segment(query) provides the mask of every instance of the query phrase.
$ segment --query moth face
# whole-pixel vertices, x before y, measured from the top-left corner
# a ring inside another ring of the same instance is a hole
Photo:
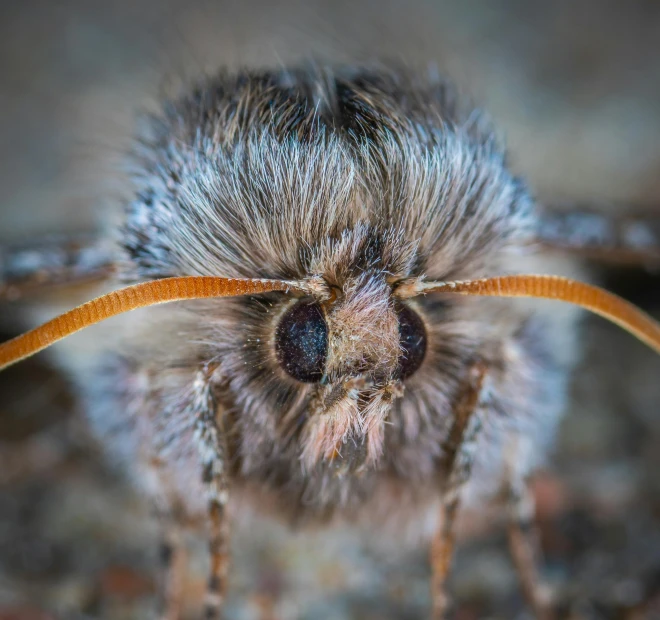
[[[281,295],[235,303],[227,319],[214,316],[209,357],[219,361],[244,437],[243,468],[249,470],[256,437],[269,449],[281,440],[309,466],[343,455],[343,462],[376,463],[385,452],[386,429],[417,437],[429,418],[448,420],[454,395],[473,349],[484,341],[481,317],[462,316],[460,321],[425,300],[408,302],[394,299],[391,282],[423,277],[429,280],[469,279],[508,271],[508,256],[529,242],[534,220],[533,204],[520,182],[510,174],[489,127],[470,109],[459,107],[444,84],[402,73],[384,74],[352,69],[323,76],[308,72],[269,72],[218,78],[201,93],[173,102],[151,128],[149,140],[136,152],[136,199],[129,204],[123,234],[128,279],[196,275],[305,281],[321,277],[334,294],[300,299]],[[430,444],[437,445],[440,438],[425,434]]]
[[[345,281],[341,287],[333,287],[334,299],[321,302],[311,299],[295,300],[283,313],[276,327],[274,342],[277,361],[285,372],[296,381],[313,385],[307,428],[306,459],[310,466],[320,458],[331,459],[341,450],[341,442],[348,434],[366,438],[368,459],[376,459],[382,451],[382,426],[395,398],[402,396],[405,381],[422,366],[427,350],[427,332],[421,316],[411,307],[393,299],[391,287],[382,274],[366,274]]]
[[[294,303],[283,315],[277,326],[275,334],[275,345],[277,360],[288,375],[302,383],[336,384],[358,377],[375,384],[402,381],[415,373],[421,365],[426,354],[427,336],[423,321],[417,312],[401,302],[390,304],[384,309],[373,307],[364,309],[380,315],[373,324],[360,324],[362,316],[353,321],[350,305],[344,302],[325,304],[303,299]]]

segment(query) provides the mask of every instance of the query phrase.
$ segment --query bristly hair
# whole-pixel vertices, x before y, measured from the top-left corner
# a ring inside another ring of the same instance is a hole
[[[370,228],[370,243],[383,245],[373,256],[384,254],[394,272],[411,270],[444,277],[472,264],[477,246],[486,255],[488,244],[519,235],[530,223],[530,203],[525,192],[504,167],[503,154],[482,114],[460,105],[451,86],[410,72],[347,68],[222,74],[166,106],[162,117],[152,119],[135,153],[133,169],[140,197],[131,205],[126,226],[126,247],[141,276],[155,277],[186,274],[292,278],[305,276],[313,269],[329,269],[328,257],[322,244],[338,239],[358,224]],[[408,242],[401,256],[401,241]],[[362,260],[369,262],[368,249]]]
[[[128,207],[123,236],[128,280],[184,275],[297,279],[320,276],[344,295],[326,316],[329,338],[327,386],[297,383],[279,367],[272,344],[277,323],[294,301],[281,293],[195,305],[186,329],[193,336],[179,360],[174,350],[161,370],[152,352],[133,351],[138,364],[164,374],[166,364],[181,368],[191,360],[215,363],[214,386],[224,411],[234,485],[256,487],[293,515],[329,516],[336,509],[355,510],[389,483],[422,495],[435,488],[458,388],[476,356],[489,364],[488,397],[474,476],[492,490],[501,471],[501,450],[508,432],[519,432],[533,441],[548,442],[562,401],[563,378],[543,316],[504,301],[428,298],[406,304],[421,316],[428,336],[428,348],[421,369],[397,388],[396,369],[401,353],[397,310],[391,296],[390,282],[422,274],[437,280],[479,277],[518,270],[521,252],[534,232],[535,208],[523,185],[507,170],[504,153],[483,115],[461,102],[445,82],[401,68],[351,68],[221,73],[165,106],[160,116],[149,119],[131,160],[137,195]],[[166,387],[117,395],[120,409],[139,410],[139,398],[149,399],[147,410],[168,412],[145,441],[184,441],[186,422],[172,405],[178,396]],[[366,370],[373,379],[367,388],[333,385],[334,381]],[[173,478],[186,480],[179,492],[194,506],[204,494],[181,471]],[[160,319],[158,333],[169,332]]]

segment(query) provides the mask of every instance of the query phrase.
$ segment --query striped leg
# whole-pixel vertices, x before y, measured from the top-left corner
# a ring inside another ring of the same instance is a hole
[[[161,616],[162,620],[180,620],[182,612],[184,582],[187,560],[184,546],[182,542],[180,529],[176,524],[171,524],[166,529],[161,549],[161,559],[163,567],[164,582],[161,591],[164,598],[161,602],[162,612]]]
[[[445,458],[445,483],[443,488],[440,525],[432,541],[431,554],[432,581],[431,585],[432,605],[432,617],[436,620],[443,620],[447,611],[449,602],[445,589],[446,580],[449,574],[455,541],[455,519],[460,506],[460,493],[465,482],[469,479],[473,458],[475,443],[480,427],[479,416],[474,414],[478,411],[481,393],[486,373],[485,364],[477,363],[471,368],[466,385],[456,407],[454,422],[444,450]]]
[[[541,556],[538,532],[535,526],[535,502],[527,481],[517,473],[513,462],[517,453],[517,441],[509,449],[510,460],[508,471],[506,494],[509,516],[508,536],[510,552],[519,578],[524,597],[538,620],[550,620],[553,616],[550,609],[549,592],[540,579],[538,568]]]
[[[207,491],[208,513],[208,545],[210,557],[210,567],[204,611],[204,619],[209,620],[216,620],[220,618],[225,595],[229,560],[229,526],[226,511],[228,496],[228,486],[225,468],[225,458],[226,454],[225,443],[217,416],[218,408],[213,397],[210,380],[212,369],[204,369],[198,373],[194,383],[192,405],[195,418],[195,433],[201,458],[203,482]]]
[[[182,615],[185,578],[187,570],[187,557],[179,516],[169,503],[169,484],[163,461],[153,455],[148,461],[148,466],[152,474],[159,482],[160,493],[155,496],[154,517],[159,521],[161,534],[160,557],[160,568],[158,594],[158,619],[163,620],[180,620]]]

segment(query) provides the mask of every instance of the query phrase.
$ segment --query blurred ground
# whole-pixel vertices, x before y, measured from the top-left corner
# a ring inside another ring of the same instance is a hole
[[[512,164],[541,196],[602,201],[613,209],[630,205],[660,206],[660,5],[650,0],[553,2],[498,0],[491,2],[281,2],[89,1],[7,0],[0,9],[0,243],[47,232],[99,228],[122,190],[119,163],[137,110],[181,78],[223,64],[283,63],[306,57],[346,60],[385,56],[417,62],[434,61],[488,108],[509,140]],[[103,458],[88,434],[66,380],[39,358],[0,375],[0,620],[147,619],[154,589],[155,535],[145,504]],[[545,575],[557,590],[561,617],[631,619],[660,617],[660,360],[621,331],[589,318],[584,322],[584,360],[576,371],[570,407],[557,450],[535,484],[546,556]],[[342,530],[301,538],[253,516],[236,525],[230,613],[231,618],[423,618],[428,604],[426,551],[383,556],[367,548],[360,537]],[[458,602],[456,618],[526,618],[508,556],[500,521],[473,534],[460,549],[451,586]],[[597,270],[610,287],[660,314],[659,280],[653,275],[624,270]],[[3,341],[24,324],[20,306],[0,306]],[[201,588],[201,577],[188,584],[191,597]]]

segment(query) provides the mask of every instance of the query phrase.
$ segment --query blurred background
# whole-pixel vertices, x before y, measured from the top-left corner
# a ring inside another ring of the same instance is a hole
[[[130,142],[137,114],[189,79],[220,66],[280,65],[302,60],[345,62],[386,58],[435,65],[489,111],[509,145],[511,166],[526,178],[535,194],[547,201],[595,203],[606,211],[660,210],[660,4],[651,0],[356,1],[76,0],[3,0],[0,10],[0,246],[55,232],[99,231],[111,221],[123,189],[122,155]],[[156,532],[147,517],[149,508],[105,459],[87,431],[68,381],[43,356],[0,375],[0,620],[48,620],[63,618],[143,619],[153,603]],[[561,618],[660,618],[660,359],[623,332],[586,316],[581,334],[583,358],[574,375],[570,404],[556,451],[534,483],[546,561],[543,573],[556,589]],[[235,529],[230,618],[424,618],[428,607],[426,551],[379,555],[350,532],[333,531],[300,539],[276,525],[249,517]],[[495,517],[489,529],[467,519],[451,585],[460,618],[528,618],[507,553],[502,519]],[[660,279],[649,270],[589,266],[598,280],[654,313],[660,313]],[[24,306],[0,304],[0,332],[4,340],[26,325]],[[203,588],[202,570],[187,586],[191,602]]]

